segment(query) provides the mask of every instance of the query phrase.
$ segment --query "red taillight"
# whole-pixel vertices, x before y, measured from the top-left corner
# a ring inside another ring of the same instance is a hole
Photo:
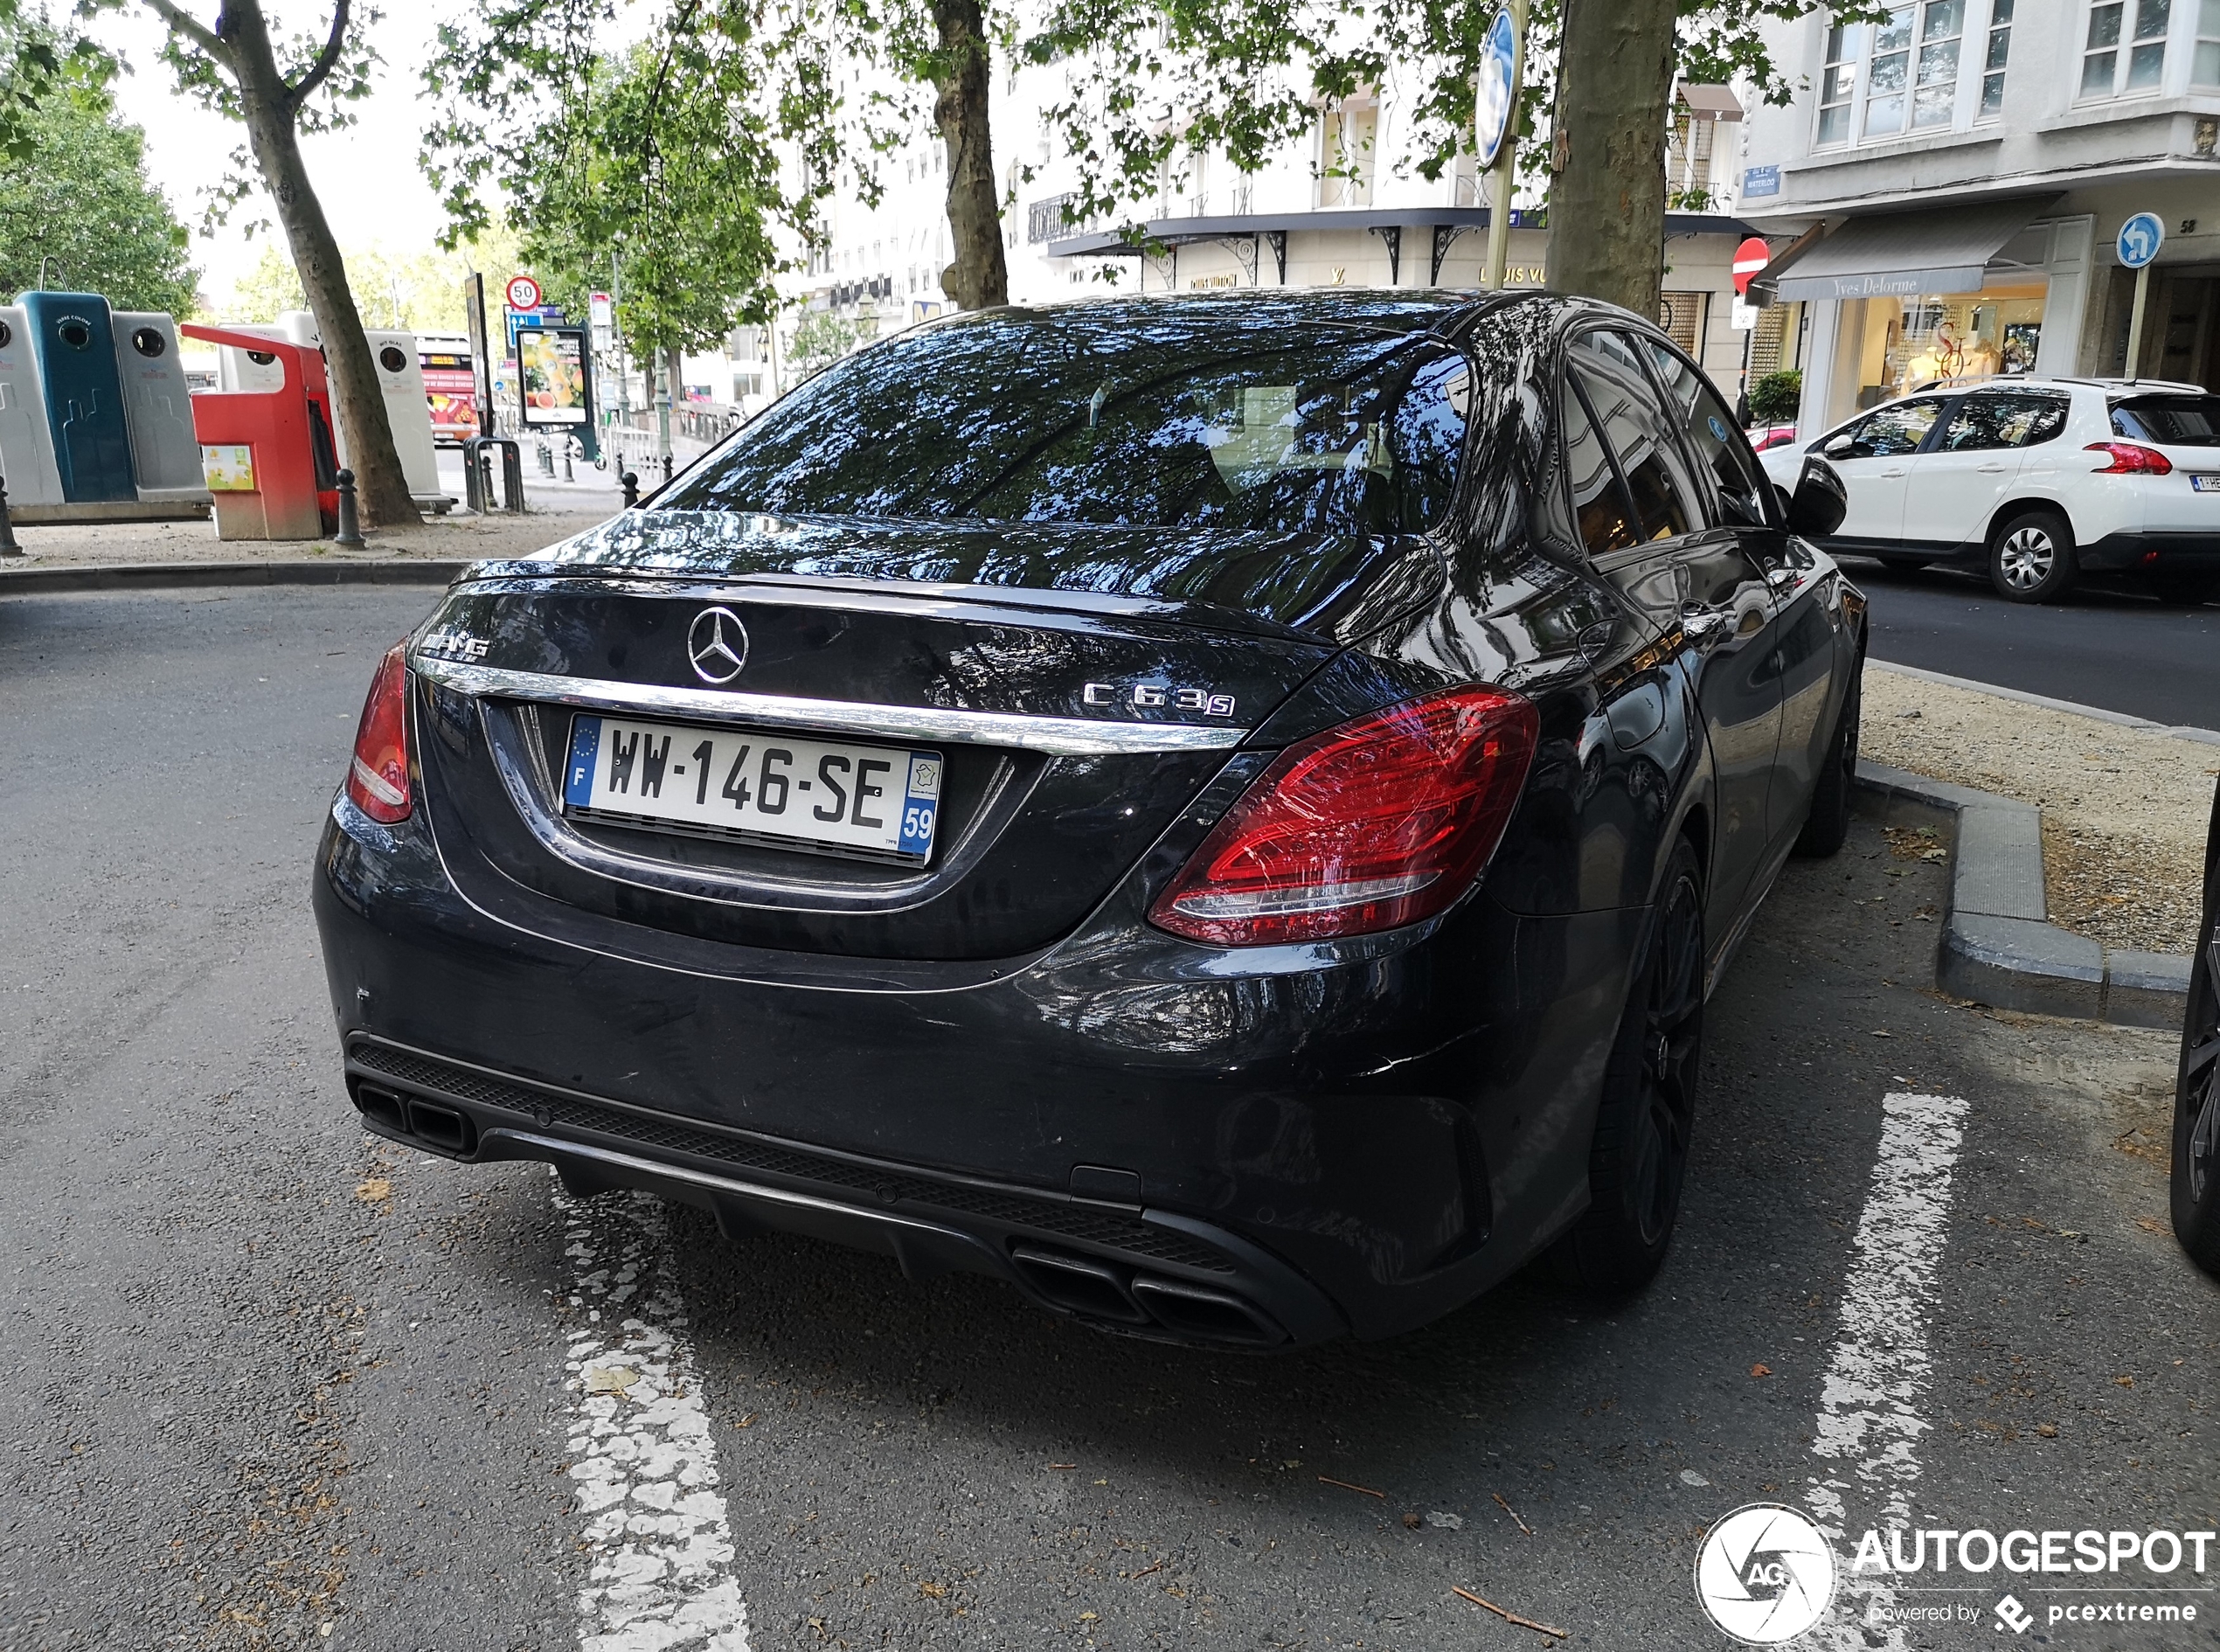
[[[2165,455],[2153,448],[2133,443],[2111,441],[2089,443],[2085,450],[2109,455],[2110,462],[2092,474],[2127,474],[2164,475],[2171,473],[2174,468]]]
[[[407,741],[406,644],[399,644],[385,654],[376,670],[362,714],[345,789],[349,797],[371,819],[390,825],[407,819],[412,810]]]
[[[1384,931],[1433,917],[1458,899],[1495,850],[1522,788],[1535,747],[1539,719],[1532,704],[1506,691],[1475,687],[1389,709],[1338,726],[1284,750],[1218,824],[1150,909],[1151,923],[1190,940],[1231,947],[1309,941]]]

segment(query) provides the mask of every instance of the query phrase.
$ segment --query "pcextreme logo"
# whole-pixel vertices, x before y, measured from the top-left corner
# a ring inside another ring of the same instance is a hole
[[[1788,1642],[1819,1622],[1833,1600],[1836,1562],[1825,1536],[1807,1515],[1782,1504],[1754,1503],[1738,1509],[1711,1526],[1698,1553],[1695,1579],[1696,1593],[1709,1617],[1722,1632],[1745,1644],[1767,1646]]]

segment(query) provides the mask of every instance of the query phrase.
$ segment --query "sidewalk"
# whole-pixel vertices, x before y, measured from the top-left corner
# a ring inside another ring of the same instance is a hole
[[[419,559],[450,561],[525,557],[605,521],[621,509],[621,494],[613,476],[581,465],[575,482],[551,482],[531,474],[533,461],[528,453],[525,490],[528,514],[474,516],[458,506],[446,517],[427,514],[422,525],[395,530],[365,530],[365,547],[344,552],[328,542],[219,542],[212,523],[148,523],[94,526],[17,526],[14,531],[25,556],[0,562],[0,581],[14,572],[72,566],[219,562],[232,563]],[[465,496],[460,455],[441,453],[441,486],[458,501]]]

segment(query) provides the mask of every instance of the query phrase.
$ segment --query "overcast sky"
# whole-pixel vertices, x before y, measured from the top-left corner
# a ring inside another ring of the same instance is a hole
[[[416,164],[421,134],[434,106],[417,99],[421,66],[432,55],[437,19],[456,8],[424,0],[384,0],[385,15],[372,38],[385,60],[371,95],[352,107],[360,122],[338,135],[303,138],[304,156],[331,226],[343,249],[380,244],[394,253],[428,249],[444,221],[436,198]],[[124,117],[147,132],[149,170],[183,220],[196,229],[191,254],[207,298],[220,305],[237,277],[256,260],[260,240],[247,241],[238,225],[267,210],[266,204],[236,213],[233,225],[207,239],[198,233],[204,188],[222,174],[224,157],[244,139],[244,129],[205,112],[175,92],[169,71],[154,57],[163,31],[140,6],[99,24],[99,38],[121,52],[135,71],[119,81],[116,101]],[[287,30],[305,30],[330,17],[328,7],[295,3],[273,5],[274,22]],[[186,0],[191,8],[213,20],[214,5]]]

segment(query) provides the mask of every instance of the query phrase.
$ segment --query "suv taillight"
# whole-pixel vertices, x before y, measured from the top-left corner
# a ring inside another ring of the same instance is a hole
[[[1503,690],[1482,687],[1462,690],[1366,715],[1287,748],[1271,764],[1215,827],[1150,909],[1151,923],[1190,940],[1218,945],[1249,946],[1357,935],[1399,927],[1436,915],[1459,899],[1493,854],[1522,789],[1536,745],[1539,718],[1531,702]]]
[[[398,644],[384,656],[376,671],[363,710],[345,788],[349,797],[371,819],[389,825],[406,820],[412,812],[407,741],[406,644]]]
[[[2165,455],[2154,449],[2134,443],[2114,441],[2088,443],[2085,451],[2108,455],[2111,462],[2092,474],[2127,474],[2164,475],[2171,473],[2173,466]]]

